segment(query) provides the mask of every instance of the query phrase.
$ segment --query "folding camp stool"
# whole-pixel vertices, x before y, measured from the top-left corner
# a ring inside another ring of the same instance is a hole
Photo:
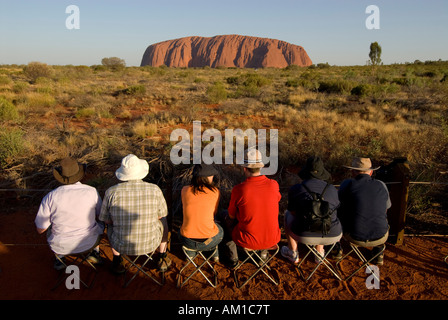
[[[214,288],[217,286],[217,272],[214,268],[210,263],[210,259],[216,254],[218,250],[218,245],[213,249],[206,251],[213,251],[207,257],[202,253],[205,251],[192,249],[182,246],[182,250],[187,258],[187,262],[182,268],[179,273],[177,277],[177,287],[180,288],[198,272],[203,276],[210,285]],[[201,269],[205,266],[208,266],[208,269],[211,270],[213,278],[213,283],[210,279]],[[191,263],[195,268],[189,275],[182,274]],[[193,257],[189,257],[188,253],[193,253],[194,255]],[[200,261],[202,260],[202,263],[196,263],[195,260]],[[186,277],[184,281],[182,283],[182,277]]]
[[[343,280],[347,281],[362,269],[369,266],[371,262],[381,255],[385,250],[386,246],[386,242],[388,238],[389,232],[388,232],[381,238],[376,240],[368,241],[359,241],[351,238],[349,234],[345,234],[344,237],[350,244],[351,250],[336,262],[337,267],[346,257],[355,252],[357,257],[359,258],[362,263],[360,267],[353,272],[347,277]],[[377,247],[380,246],[381,248],[377,254],[373,255],[368,259],[362,252],[360,248],[370,248]],[[371,270],[371,274],[375,277],[376,280],[381,281],[378,278],[376,273]]]
[[[268,264],[275,257],[279,251],[279,246],[277,244],[272,247],[267,249],[261,250],[255,250],[244,248],[242,248],[247,257],[237,265],[234,269],[234,278],[238,289],[242,288],[245,285],[252,279],[261,271],[268,277],[270,281],[276,285],[278,285],[278,283],[273,277],[271,273],[270,274],[271,269]],[[255,272],[252,273],[241,285],[239,279],[240,277],[238,272],[240,271],[239,269],[249,261],[253,262],[257,268]],[[264,251],[272,252],[264,261],[258,253]]]
[[[299,273],[303,280],[308,281],[322,264],[339,280],[343,280],[341,276],[337,270],[327,258],[335,246],[340,240],[342,237],[342,232],[339,236],[333,237],[299,237],[298,242],[305,245],[308,250],[304,257],[300,261],[297,265],[297,269]],[[318,262],[307,277],[305,273],[303,269],[303,264],[310,255],[312,254]],[[330,246],[330,247],[323,256],[317,251],[315,247],[317,245]]]
[[[124,259],[129,263],[124,273],[124,283],[123,287],[127,287],[137,276],[141,271],[145,275],[151,279],[156,283],[161,286],[163,286],[165,282],[165,277],[164,272],[161,272],[161,281],[157,280],[149,271],[145,270],[145,268],[149,262],[153,260],[153,256],[155,251],[149,253],[138,255],[131,255],[121,254]],[[126,279],[127,275],[132,267],[136,267],[137,271],[127,282]],[[143,263],[138,264],[138,260],[142,260],[140,259],[144,259]]]
[[[69,275],[65,272],[69,266],[74,266],[78,267],[82,265],[87,265],[90,269],[94,271],[94,275],[92,280],[88,283],[82,279],[78,273],[72,272],[73,276],[77,277],[82,284],[87,288],[90,288],[93,284],[96,278],[98,271],[94,264],[93,264],[87,259],[89,256],[95,249],[99,244],[101,240],[101,236],[99,236],[97,241],[94,246],[90,249],[84,252],[66,255],[63,257],[66,259],[61,259],[56,253],[55,255],[56,259],[60,261],[64,265],[64,269],[60,273],[58,280],[56,284],[52,289],[53,290],[57,288]]]

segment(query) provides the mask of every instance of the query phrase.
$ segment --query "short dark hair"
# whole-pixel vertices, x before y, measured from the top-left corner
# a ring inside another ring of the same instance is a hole
[[[261,171],[261,168],[251,168],[245,167],[245,169],[246,169],[252,174],[253,174],[257,173]]]

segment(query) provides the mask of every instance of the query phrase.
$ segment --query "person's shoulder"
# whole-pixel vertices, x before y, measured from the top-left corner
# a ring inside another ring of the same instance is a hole
[[[332,183],[328,183],[327,190],[331,192],[336,192],[337,194],[337,189],[335,185]]]
[[[241,189],[245,188],[246,185],[247,187],[247,180],[244,181],[237,184],[232,187],[232,192],[235,191],[241,190]]]
[[[105,195],[109,195],[113,194],[117,192],[121,189],[125,187],[125,184],[123,183],[119,183],[117,184],[116,184],[112,186],[111,186],[106,190]]]
[[[86,184],[81,184],[81,182],[78,186],[79,188],[92,192],[97,192],[97,189],[94,187],[90,185]]]
[[[266,179],[266,183],[268,183],[273,186],[278,187],[279,185],[277,181],[273,179],[269,178],[265,176],[264,176]]]
[[[353,179],[349,178],[351,179],[346,179],[341,182],[339,189],[343,189],[352,183]]]
[[[381,180],[379,180],[374,178],[373,177],[372,182],[378,184],[376,185],[381,185],[383,187],[387,189],[386,183]]]
[[[289,192],[290,194],[294,194],[299,193],[305,190],[303,186],[303,182],[299,183],[298,183],[290,187]]]
[[[161,188],[156,184],[144,181],[142,181],[142,185],[149,190],[156,192],[162,192]]]
[[[190,185],[186,185],[182,187],[181,191],[181,195],[185,197],[185,196],[187,197],[191,197],[193,194],[193,187]]]

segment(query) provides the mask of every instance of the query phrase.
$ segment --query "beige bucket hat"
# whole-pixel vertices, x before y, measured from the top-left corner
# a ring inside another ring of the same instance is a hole
[[[370,159],[371,158],[366,158],[357,157],[353,158],[351,166],[342,166],[344,167],[355,170],[359,171],[363,171],[376,170],[380,168],[381,167],[372,167],[372,163]]]
[[[248,168],[260,168],[264,167],[264,165],[262,161],[262,155],[260,151],[255,148],[249,148],[246,152],[244,158],[244,162],[241,166]]]

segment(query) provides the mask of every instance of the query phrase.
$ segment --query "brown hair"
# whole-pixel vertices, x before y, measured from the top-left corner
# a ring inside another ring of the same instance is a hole
[[[261,168],[250,168],[246,167],[245,169],[249,171],[251,174],[255,174],[260,172],[261,170]]]

